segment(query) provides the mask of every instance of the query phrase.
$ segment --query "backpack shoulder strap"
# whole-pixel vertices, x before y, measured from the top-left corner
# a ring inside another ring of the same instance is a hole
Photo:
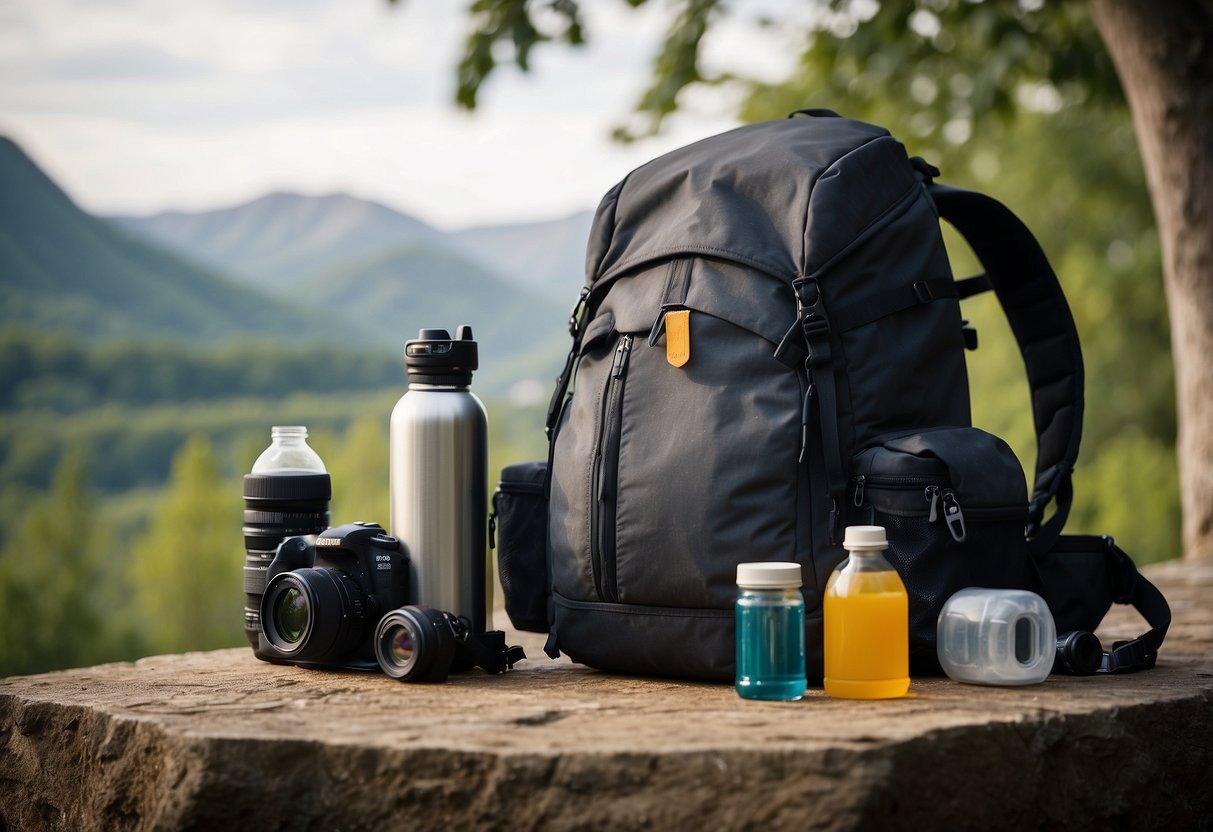
[[[1023,356],[1030,387],[1037,442],[1036,474],[1030,508],[1028,535],[1034,550],[1047,551],[1060,535],[1073,500],[1071,474],[1079,452],[1084,404],[1084,375],[1081,349],[1072,314],[1053,268],[1028,228],[1003,204],[984,194],[928,182],[927,188],[941,216],[963,236],[981,262],[986,273],[961,294],[966,295],[992,287],[1006,315]],[[1054,512],[1047,522],[1043,518],[1050,503],[1054,503]]]

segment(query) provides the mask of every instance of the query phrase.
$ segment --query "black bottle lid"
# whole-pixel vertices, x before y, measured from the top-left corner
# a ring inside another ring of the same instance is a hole
[[[449,386],[469,386],[472,374],[478,367],[478,348],[470,325],[459,325],[453,340],[447,330],[424,328],[420,330],[417,338],[406,342],[404,350],[405,363],[410,383]]]

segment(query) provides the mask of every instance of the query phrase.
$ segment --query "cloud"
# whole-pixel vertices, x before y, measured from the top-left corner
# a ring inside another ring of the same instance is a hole
[[[119,43],[109,43],[90,46],[68,55],[47,61],[41,69],[45,78],[58,81],[95,82],[145,80],[161,83],[201,77],[214,70],[212,65],[205,60],[172,54],[155,45],[130,41]]]

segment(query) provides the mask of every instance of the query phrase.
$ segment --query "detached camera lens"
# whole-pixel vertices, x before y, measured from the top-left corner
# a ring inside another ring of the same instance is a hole
[[[388,613],[379,623],[374,640],[376,659],[383,672],[394,678],[411,682],[442,682],[447,678],[456,649],[455,637],[446,619],[446,614],[436,610],[414,606],[406,606]]]

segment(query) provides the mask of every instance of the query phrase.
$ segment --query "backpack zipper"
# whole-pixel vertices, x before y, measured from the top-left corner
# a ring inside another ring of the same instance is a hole
[[[860,508],[864,503],[866,487],[901,490],[911,490],[922,489],[924,499],[929,505],[927,521],[932,524],[939,520],[941,507],[943,519],[952,538],[957,542],[963,542],[967,535],[964,511],[953,489],[946,486],[942,487],[932,480],[921,477],[905,476],[870,477],[862,474],[856,477],[853,498],[854,505]],[[1007,510],[1006,515],[1016,514],[1017,510]],[[1004,512],[997,509],[993,513],[996,517]]]
[[[591,522],[591,556],[595,587],[601,601],[617,602],[617,579],[615,566],[617,489],[619,444],[622,421],[623,391],[630,352],[633,344],[633,335],[622,335],[616,349],[603,398],[602,427],[593,476],[593,502]]]

